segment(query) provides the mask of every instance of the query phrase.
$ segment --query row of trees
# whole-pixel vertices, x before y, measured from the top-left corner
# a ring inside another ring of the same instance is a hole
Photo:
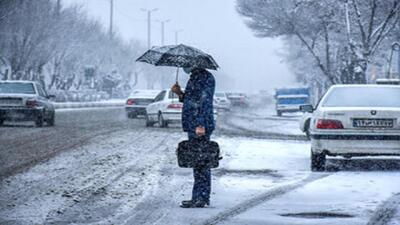
[[[126,43],[115,33],[111,36],[99,22],[88,18],[84,11],[79,6],[63,7],[60,0],[0,0],[0,57],[9,64],[10,70],[3,71],[0,75],[0,79],[25,79],[46,81],[46,86],[51,89],[69,89],[76,86],[71,83],[81,83],[84,78],[84,70],[89,65],[95,69],[98,76],[105,76],[117,70],[120,78],[128,83],[132,84],[141,68],[135,68],[134,60],[139,54],[144,52],[145,48],[140,43],[133,41]]]
[[[280,37],[285,41],[287,48],[286,58],[298,80],[310,85],[316,84],[322,86],[340,83],[366,83],[370,81],[371,65],[381,67],[387,64],[387,56],[393,42],[399,40],[400,28],[399,24],[400,12],[400,0],[339,0],[335,1],[331,0],[237,0],[237,11],[243,16],[246,24],[259,37]]]

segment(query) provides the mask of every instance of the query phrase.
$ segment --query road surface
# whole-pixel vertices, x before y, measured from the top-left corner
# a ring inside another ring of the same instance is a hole
[[[175,145],[186,137],[178,125],[168,128],[146,128],[143,120],[128,120],[122,108],[66,110],[57,111],[56,127],[35,128],[28,123],[20,124],[8,123],[0,129],[0,177],[0,224],[194,224],[387,224],[394,225],[400,224],[399,206],[400,200],[400,161],[396,158],[363,158],[351,161],[338,158],[328,159],[327,172],[313,173],[309,171],[309,144],[301,133],[294,130],[297,126],[296,115],[277,118],[264,111],[235,111],[220,116],[214,138],[220,143],[224,158],[219,168],[213,171],[213,189],[211,207],[203,209],[181,209],[178,205],[181,200],[190,198],[192,175],[190,169],[181,169],[176,167]]]

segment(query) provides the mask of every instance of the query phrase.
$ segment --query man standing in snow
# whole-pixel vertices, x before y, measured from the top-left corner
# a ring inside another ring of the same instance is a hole
[[[180,101],[183,102],[182,121],[183,130],[188,133],[189,141],[202,136],[209,140],[215,126],[213,111],[213,99],[215,88],[215,80],[212,74],[205,69],[197,68],[184,68],[184,71],[191,76],[188,81],[184,93],[178,83],[177,83],[170,89],[179,96]],[[181,207],[186,208],[201,208],[210,204],[211,182],[211,168],[199,167],[197,168],[193,168],[194,184],[192,194],[192,199],[187,201],[182,201]]]

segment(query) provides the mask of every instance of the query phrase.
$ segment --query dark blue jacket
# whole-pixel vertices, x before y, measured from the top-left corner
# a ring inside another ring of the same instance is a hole
[[[184,131],[189,132],[194,132],[197,126],[201,126],[205,128],[207,132],[213,131],[215,128],[214,116],[213,111],[213,99],[215,88],[215,81],[214,77],[211,73],[204,69],[195,69],[190,76],[190,78],[187,83],[184,94],[181,101],[183,101],[182,122],[182,126]]]

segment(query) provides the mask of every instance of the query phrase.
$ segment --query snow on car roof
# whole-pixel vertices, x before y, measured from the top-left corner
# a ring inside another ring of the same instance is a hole
[[[160,93],[160,90],[134,90],[130,95],[129,97],[138,97],[151,98],[155,98],[158,93]]]

